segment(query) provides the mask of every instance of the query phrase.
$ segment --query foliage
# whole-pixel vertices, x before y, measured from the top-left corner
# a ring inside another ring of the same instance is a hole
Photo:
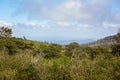
[[[7,27],[3,27],[5,26],[1,27],[0,28],[0,38],[5,37],[11,37],[12,31],[13,30]]]
[[[71,43],[68,45],[66,45],[66,50],[65,48],[66,52],[65,50],[65,55],[71,57],[71,58],[75,56],[75,54],[81,53],[80,52],[80,48],[79,50],[80,47],[78,43],[74,42],[72,43]]]
[[[10,55],[12,55],[16,53],[17,51],[17,47],[16,43],[13,43],[15,42],[8,40],[10,41],[6,41],[5,46],[7,48],[9,56]]]
[[[94,60],[89,59],[85,58],[80,60],[72,59],[68,57],[64,57],[49,59],[47,59],[39,57],[33,57],[33,55],[29,54],[18,54],[16,55],[11,56],[7,55],[0,55],[0,80],[119,80],[120,76],[120,58],[112,55],[107,55],[101,54],[97,55]],[[109,57],[111,58],[106,58]]]
[[[83,58],[83,56],[88,57],[87,54],[89,54],[91,58],[94,59],[96,55],[98,55],[98,54],[109,54],[109,53],[112,53],[110,52],[109,48],[103,46],[87,47],[86,46],[81,46],[78,43],[71,43],[72,44],[66,45],[66,49],[65,49],[66,51],[65,51],[65,55],[71,57],[71,58],[78,58],[79,59],[79,58]],[[82,56],[82,57],[81,57]]]
[[[117,43],[120,43],[120,32],[118,32],[116,36],[114,36],[115,39]]]
[[[116,39],[117,44],[112,45],[112,48],[111,46],[112,50],[112,53],[115,55],[120,56],[120,32],[118,32],[116,36],[114,36],[115,41]]]
[[[39,80],[39,77],[36,70],[35,69],[32,65],[29,65],[29,66],[22,70],[17,74],[17,79],[24,80]]]
[[[0,38],[0,80],[119,80],[120,78],[120,56],[115,56],[111,54],[119,55],[118,54],[120,55],[120,46],[119,44],[115,45],[114,44],[110,50],[109,48],[102,46],[93,46],[95,47],[82,46],[75,42],[71,43],[68,45],[62,45],[50,43],[44,43],[35,41],[20,39],[22,38]]]
[[[51,58],[58,57],[60,56],[61,49],[62,51],[62,46],[57,44],[51,44],[43,48],[43,52],[45,56],[43,57],[47,58]]]
[[[9,55],[13,55],[17,53],[25,52],[26,50],[31,51],[31,54],[36,55],[41,55],[42,57],[49,58],[55,58],[60,57],[60,54],[62,50],[62,45],[54,44],[43,43],[30,41],[29,40],[25,40],[18,38],[1,38],[0,41],[1,45],[0,43],[0,49],[1,53],[5,48],[5,50]]]
[[[112,53],[117,56],[120,56],[120,44],[114,44],[116,45],[112,45],[111,50],[112,48]]]
[[[89,48],[89,52],[90,50],[89,54],[90,54],[92,59],[94,59],[95,58],[97,54],[105,54],[110,53],[110,52],[109,48],[102,46],[97,46],[95,47]]]
[[[31,42],[22,40],[23,39],[15,38],[1,38],[0,41],[1,45],[0,43],[0,51],[4,50],[8,52],[9,55],[13,55],[20,52],[21,51],[28,49],[33,49],[33,44]]]

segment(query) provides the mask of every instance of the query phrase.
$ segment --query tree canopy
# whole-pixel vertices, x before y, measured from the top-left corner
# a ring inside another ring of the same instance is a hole
[[[11,37],[12,35],[12,29],[11,29],[7,27],[3,27],[5,26],[1,27],[0,28],[0,38],[5,37]]]

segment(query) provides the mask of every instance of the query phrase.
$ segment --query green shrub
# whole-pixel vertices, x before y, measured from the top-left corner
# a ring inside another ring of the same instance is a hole
[[[112,45],[112,47],[111,47],[113,55],[120,56],[120,44],[114,44],[116,45]]]
[[[17,40],[14,40],[17,45],[18,48],[23,50],[28,49],[33,49],[33,43],[29,43],[31,42],[27,43],[25,40],[19,39],[15,39]]]
[[[57,44],[51,44],[43,48],[42,52],[44,53],[44,58],[56,58],[60,57],[61,49],[62,51],[62,46]]]
[[[18,80],[39,80],[39,77],[35,68],[31,65],[29,65],[29,66],[22,70],[18,72],[17,77]]]
[[[9,40],[7,40],[6,44],[5,42],[5,46],[8,50],[8,54],[11,55],[12,55],[16,54],[18,49],[17,48],[16,42],[15,44],[12,40],[7,41]]]
[[[0,80],[19,80],[17,76],[20,74],[18,73],[25,69],[28,68],[28,67],[31,63],[31,55],[29,54],[25,55],[27,54],[19,54],[11,56],[9,55],[0,55]]]
[[[49,80],[73,80],[72,75],[71,77],[70,71],[67,66],[58,67],[61,65],[56,65],[54,64],[50,70],[50,75],[46,78]]]
[[[72,44],[71,42],[68,46],[67,44],[65,50],[65,55],[70,57],[72,57],[70,58],[75,57],[75,55],[80,53],[81,49],[80,51],[80,47],[78,43],[74,42]]]
[[[101,54],[109,54],[110,52],[109,48],[102,46],[95,46],[97,47],[92,47],[88,49],[85,50],[89,50],[86,52],[90,54],[92,59],[94,59],[96,55]]]

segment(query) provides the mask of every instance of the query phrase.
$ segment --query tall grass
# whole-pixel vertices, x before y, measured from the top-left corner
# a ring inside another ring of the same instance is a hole
[[[120,57],[117,57],[110,54],[108,55],[98,54],[94,60],[93,58],[93,60],[87,57],[85,58],[80,59],[72,58],[72,59],[68,57],[64,56],[60,57],[61,58],[46,59],[42,57],[38,56],[34,56],[28,53],[28,54],[22,53],[24,54],[20,54],[12,55],[14,56],[0,54],[0,80],[119,80],[120,78]]]

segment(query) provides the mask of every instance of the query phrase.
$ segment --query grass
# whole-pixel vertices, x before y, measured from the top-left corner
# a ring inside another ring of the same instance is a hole
[[[50,59],[46,59],[42,57],[36,56],[35,58],[33,55],[29,54],[25,53],[27,54],[18,54],[13,56],[7,55],[0,55],[0,80],[119,80],[120,78],[120,57],[117,57],[112,55],[106,56],[102,54],[97,56],[94,60],[88,59],[90,58],[78,59],[72,59],[68,57],[64,56],[63,56],[59,58]]]

